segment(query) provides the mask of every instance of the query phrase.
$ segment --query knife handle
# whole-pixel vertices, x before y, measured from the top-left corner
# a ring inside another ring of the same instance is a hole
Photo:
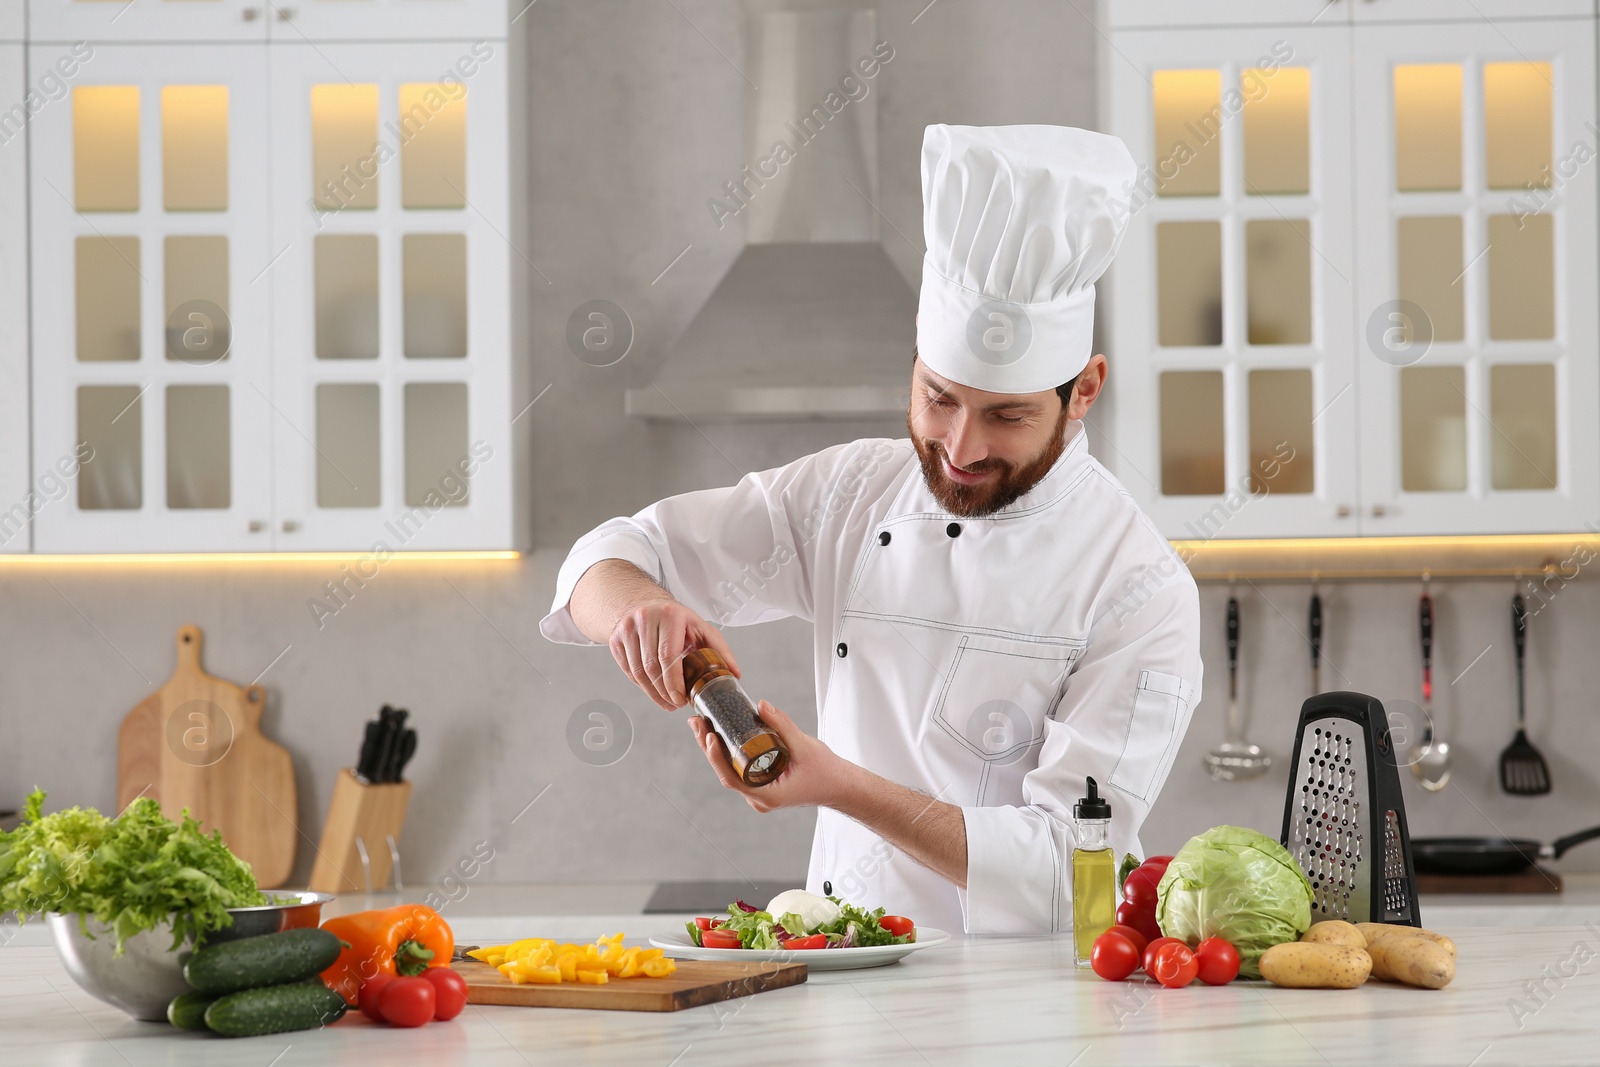
[[[1310,602],[1309,626],[1312,664],[1315,669],[1320,663],[1323,629],[1322,603],[1319,594],[1313,593]]]

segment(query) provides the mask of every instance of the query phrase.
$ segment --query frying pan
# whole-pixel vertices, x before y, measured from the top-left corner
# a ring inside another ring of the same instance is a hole
[[[1416,872],[1432,874],[1515,874],[1526,870],[1542,859],[1558,859],[1572,847],[1600,836],[1600,825],[1560,838],[1547,845],[1536,840],[1484,837],[1412,838],[1411,846]]]

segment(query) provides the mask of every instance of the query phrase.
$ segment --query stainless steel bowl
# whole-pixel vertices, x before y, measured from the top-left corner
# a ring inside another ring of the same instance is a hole
[[[76,914],[49,913],[45,918],[66,971],[87,993],[142,1020],[165,1021],[167,1006],[173,998],[189,990],[181,971],[195,947],[188,941],[173,949],[173,932],[169,923],[127,939],[123,956],[114,958],[115,936],[109,928],[89,918],[87,937]],[[319,926],[322,906],[334,897],[329,894],[307,892],[275,895],[294,898],[286,903],[229,909],[233,924],[206,937],[211,944],[295,928]]]

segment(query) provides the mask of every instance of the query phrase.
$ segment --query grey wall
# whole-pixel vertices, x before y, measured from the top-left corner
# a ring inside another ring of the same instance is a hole
[[[437,877],[481,839],[498,851],[489,878],[550,881],[803,876],[813,817],[804,811],[759,816],[717,785],[678,717],[659,711],[622,678],[605,650],[550,646],[536,631],[571,540],[608,516],[634,511],[662,495],[727,482],[852,436],[903,434],[903,423],[676,428],[632,421],[621,415],[623,390],[650,382],[661,358],[740,248],[736,231],[716,231],[704,203],[741,165],[741,79],[733,64],[742,51],[735,4],[726,0],[621,0],[541,0],[518,22],[528,35],[530,233],[518,244],[536,266],[525,305],[532,339],[531,389],[551,388],[533,409],[531,507],[537,550],[516,564],[390,564],[319,630],[305,602],[339,574],[328,563],[7,569],[0,642],[0,805],[39,783],[56,803],[114,806],[116,732],[120,717],[172,671],[174,630],[189,621],[205,629],[210,671],[246,683],[284,653],[261,679],[271,693],[265,729],[295,753],[302,838],[298,878],[307,876],[335,772],[353,760],[362,722],[384,701],[409,706],[422,735],[405,838],[408,878]],[[1514,704],[1506,615],[1511,583],[1436,583],[1438,712],[1461,759],[1458,789],[1427,796],[1407,785],[1413,831],[1555,835],[1600,820],[1600,787],[1588,756],[1600,741],[1600,660],[1588,647],[1600,621],[1600,594],[1580,578],[1532,621],[1529,729],[1551,760],[1557,790],[1546,799],[1511,800],[1493,788],[1494,756],[1510,737]],[[1073,5],[1044,0],[993,2],[940,0],[912,23],[927,0],[881,2],[878,32],[897,52],[878,80],[882,162],[878,206],[893,225],[881,239],[913,283],[920,253],[919,132],[927,121],[1095,123],[1094,31]],[[1208,684],[1185,746],[1144,838],[1150,851],[1172,851],[1190,834],[1227,820],[1275,832],[1282,815],[1282,773],[1243,787],[1210,783],[1199,757],[1222,733],[1225,682],[1221,619],[1225,588],[1202,590]],[[1324,587],[1328,616],[1324,685],[1416,699],[1415,589],[1399,583]],[[1286,759],[1292,720],[1309,683],[1305,649],[1297,635],[1309,591],[1293,586],[1243,587],[1243,699],[1253,715],[1252,736]],[[809,625],[794,621],[731,633],[751,691],[814,723]],[[622,304],[638,331],[632,353],[610,369],[586,366],[565,349],[565,320],[575,306],[596,297]],[[568,746],[567,724],[582,704],[612,700],[631,721],[632,746],[610,767],[584,764]],[[1600,869],[1599,848],[1576,853],[1562,867]],[[690,252],[651,284],[687,244]]]

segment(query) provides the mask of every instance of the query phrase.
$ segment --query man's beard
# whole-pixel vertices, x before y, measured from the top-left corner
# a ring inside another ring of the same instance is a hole
[[[964,517],[979,517],[993,513],[1013,503],[1044,477],[1064,451],[1067,414],[1064,404],[1054,433],[1040,454],[1020,467],[991,457],[972,468],[959,468],[975,474],[998,469],[999,474],[977,485],[964,485],[951,480],[943,471],[943,463],[946,458],[940,445],[920,438],[911,424],[909,410],[907,421],[909,435],[917,452],[925,482],[933,496],[946,511]]]

